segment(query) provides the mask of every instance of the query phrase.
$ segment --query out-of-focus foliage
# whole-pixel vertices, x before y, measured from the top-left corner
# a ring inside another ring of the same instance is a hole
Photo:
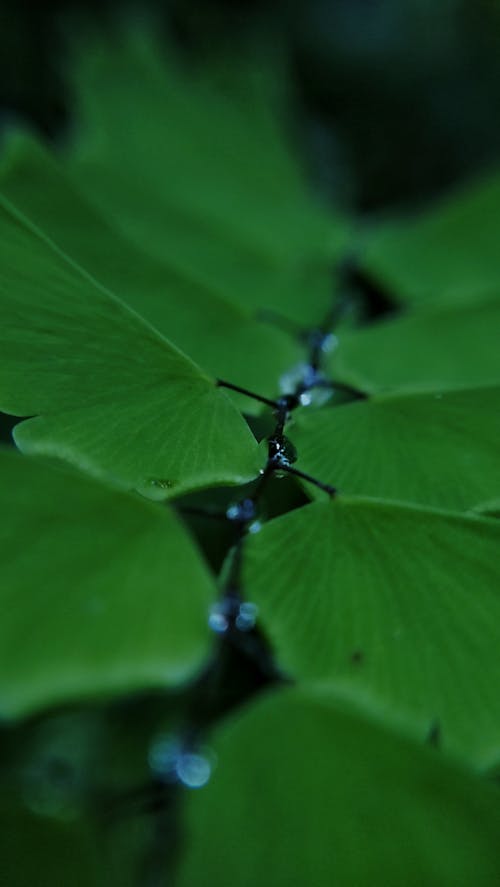
[[[143,687],[176,685],[196,673],[208,652],[209,638],[204,612],[216,596],[214,583],[186,532],[170,511],[153,509],[148,503],[95,485],[90,480],[2,451],[0,461],[4,505],[11,517],[0,533],[2,569],[2,608],[9,613],[0,630],[0,716],[17,717],[61,700],[121,692]],[[28,645],[25,639],[28,625],[36,625]]]
[[[431,752],[391,734],[315,692],[285,692],[270,696],[221,729],[215,746],[220,762],[213,781],[204,794],[187,800],[188,849],[178,883],[184,887],[197,883],[227,887],[250,887],[263,879],[278,887],[311,883],[327,887],[334,880],[341,885],[373,883],[398,887],[401,883],[462,885],[494,883],[500,873],[499,863],[490,852],[500,826],[500,811],[496,792],[452,763],[439,761]]]
[[[94,21],[70,18],[59,90],[26,121],[3,117],[0,169],[0,407],[11,415],[18,452],[0,453],[2,501],[7,518],[1,530],[0,709],[8,724],[0,731],[2,872],[6,884],[189,885],[422,884],[438,887],[497,883],[500,795],[488,779],[500,762],[500,580],[498,560],[500,325],[500,194],[498,186],[499,8],[491,2],[311,2],[236,10],[220,4],[158,4],[148,30],[137,11],[118,28],[107,6]],[[30,77],[4,96],[21,112],[56,82],[48,69],[37,88]],[[0,43],[22,32],[28,57],[32,24],[7,3]],[[57,32],[46,22],[36,59],[47,53]],[[484,173],[443,198],[439,193],[471,171]],[[265,686],[286,681],[299,685],[254,699]],[[3,64],[28,71],[10,49]],[[50,145],[36,126],[54,134]]]
[[[414,305],[474,303],[479,299],[500,298],[498,279],[498,242],[500,194],[500,176],[496,173],[471,184],[414,219],[397,219],[386,224],[376,225],[368,235],[363,257],[363,268],[397,299],[410,301]]]
[[[196,363],[213,376],[230,377],[238,384],[255,388],[271,397],[273,393],[273,380],[299,359],[300,351],[284,332],[253,319],[247,305],[236,305],[220,296],[217,291],[194,280],[195,272],[179,270],[166,259],[149,257],[113,228],[107,218],[90,204],[83,191],[37,141],[23,134],[14,133],[6,144],[0,178],[3,193],[61,247],[65,253],[80,264],[139,313],[166,338],[187,354],[196,354]],[[259,362],[251,360],[257,337],[259,341]]]

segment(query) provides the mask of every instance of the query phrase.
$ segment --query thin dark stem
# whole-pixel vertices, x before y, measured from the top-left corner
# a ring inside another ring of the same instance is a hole
[[[320,380],[312,387],[319,388],[328,388],[334,390],[338,390],[350,394],[357,399],[368,399],[369,395],[365,392],[357,388],[346,383],[330,380]]]
[[[217,387],[221,387],[229,389],[265,404],[273,409],[278,409],[279,407],[277,401],[272,400],[242,387],[226,381],[217,378],[216,383]]]
[[[327,333],[334,329],[337,325],[350,304],[351,300],[349,295],[345,293],[341,294],[335,301],[331,308],[327,313],[321,325],[323,332]]]
[[[272,435],[272,439],[282,442],[284,431],[285,426],[288,414],[288,403],[283,403],[279,405],[277,413],[277,421],[276,426]]]
[[[336,495],[338,489],[328,484],[326,484],[292,466],[283,464],[278,464],[277,470],[283,471],[304,480],[321,489],[332,497]]]
[[[241,575],[243,554],[244,536],[244,529],[242,525],[239,529],[238,538],[233,550],[232,558],[230,563],[228,576],[224,586],[224,597],[237,595],[239,596],[241,588]]]
[[[369,395],[365,392],[358,388],[350,385],[346,383],[338,382],[334,382],[332,383],[334,391],[336,389],[350,394],[357,399],[364,400],[368,399]]]
[[[275,422],[274,432],[268,437],[268,457],[260,476],[256,479],[253,492],[224,512],[192,505],[178,506],[181,513],[219,521],[229,521],[234,529],[233,544],[219,603],[223,627],[213,629],[219,633],[218,646],[204,673],[200,677],[186,703],[184,715],[184,740],[186,748],[193,748],[211,723],[259,688],[284,679],[278,671],[266,640],[253,622],[247,630],[237,623],[244,604],[242,576],[247,543],[247,534],[252,531],[258,504],[269,481],[280,470],[313,485],[334,498],[337,489],[290,465],[297,458],[293,445],[285,436],[286,426],[291,413],[300,405],[300,395],[316,387],[343,391],[358,399],[365,399],[368,395],[349,384],[330,382],[322,377],[327,338],[345,309],[346,299],[342,299],[333,305],[321,324],[305,331],[298,323],[267,309],[260,313],[261,319],[280,327],[301,342],[306,352],[306,364],[302,378],[291,393],[272,399],[222,379],[216,379],[216,386],[238,393],[272,409]],[[141,882],[156,885],[163,873],[165,854],[162,835],[170,830],[171,821],[175,823],[176,806],[180,797],[179,786],[154,779],[147,784],[131,790],[121,798],[126,811],[156,815],[157,834],[141,875]],[[232,674],[239,666],[246,682],[235,689],[231,685]],[[107,816],[114,819],[120,800],[111,799]],[[429,742],[435,745],[439,740],[439,727],[430,730]],[[173,853],[169,845],[167,854]]]

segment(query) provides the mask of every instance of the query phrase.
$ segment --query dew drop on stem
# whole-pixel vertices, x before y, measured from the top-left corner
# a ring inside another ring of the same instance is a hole
[[[290,465],[297,461],[297,452],[295,447],[289,439],[284,436],[281,440],[271,437],[268,442],[269,444],[269,458],[278,465]]]
[[[182,745],[177,737],[170,735],[163,735],[155,739],[151,745],[148,757],[149,765],[155,776],[167,783],[179,783],[190,789],[202,788],[209,780],[214,766],[214,756],[210,751],[204,748],[189,749]]]
[[[208,620],[209,627],[217,634],[224,634],[232,627],[239,631],[244,632],[252,630],[256,623],[258,612],[257,606],[251,602],[242,602],[234,598],[229,597],[215,603],[210,609]]]
[[[227,509],[226,516],[229,520],[234,522],[245,523],[252,520],[255,516],[255,505],[252,499],[246,498],[239,502],[231,504]]]

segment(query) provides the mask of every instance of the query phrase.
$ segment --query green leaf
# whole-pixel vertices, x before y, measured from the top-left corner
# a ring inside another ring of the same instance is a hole
[[[188,832],[177,887],[217,884],[221,887],[253,887],[258,884],[282,887],[369,885],[428,887],[483,885],[489,887],[499,881],[498,831],[500,826],[500,795],[491,785],[436,754],[396,735],[388,734],[379,726],[335,704],[325,695],[288,690],[266,696],[220,729],[213,742],[218,764],[209,785],[187,797],[186,821]]]
[[[124,238],[92,206],[41,145],[24,133],[12,133],[4,153],[0,176],[0,187],[4,195],[60,248],[102,284],[118,295],[161,333],[209,373],[271,397],[276,394],[278,377],[299,360],[299,349],[286,334],[265,324],[253,322],[240,307],[224,300],[214,292],[192,281],[191,268],[181,274],[164,261],[153,259]],[[254,358],[258,342],[259,360]],[[246,401],[245,410],[252,404]]]
[[[238,101],[211,88],[201,77],[189,76],[174,62],[166,64],[151,40],[139,34],[128,34],[119,45],[98,41],[84,46],[75,75],[78,131],[68,164],[89,195],[110,217],[121,232],[151,255],[164,260],[252,312],[274,309],[301,322],[308,322],[312,314],[320,320],[331,301],[331,261],[340,255],[347,242],[347,226],[315,204],[303,182],[298,167],[262,98]]]
[[[408,501],[457,510],[465,510],[500,494],[500,461],[498,457],[498,441],[500,437],[500,387],[433,394],[382,395],[323,410],[304,410],[297,414],[290,435],[300,455],[299,468],[347,493],[361,494],[380,498]],[[308,485],[308,492],[315,494],[316,488]]]
[[[98,484],[93,480],[23,457],[12,451],[3,451],[0,460],[0,481],[3,513],[8,516],[0,530],[0,558],[3,566],[0,595],[3,616],[0,627],[0,711],[3,717],[18,717],[41,707],[81,697],[124,693],[147,687],[166,687],[186,680],[199,670],[211,646],[206,613],[216,591],[211,575],[183,527],[170,510]]]
[[[418,304],[424,303],[455,304],[462,302],[474,303],[479,297],[500,296],[500,257],[498,247],[500,232],[500,173],[496,173],[466,185],[414,219],[393,220],[375,227],[368,233],[366,249],[362,259],[363,268],[396,298]]]
[[[30,884],[40,887],[55,887],[69,882],[74,887],[102,887],[101,866],[94,829],[79,821],[60,821],[35,815],[26,810],[18,808],[4,812],[0,819],[0,853],[2,861],[1,883],[7,887],[25,887]]]
[[[379,322],[356,332],[339,334],[339,348],[333,354],[331,366],[336,377],[370,392],[385,390],[431,390],[436,391],[494,385],[500,383],[500,352],[497,333],[500,326],[500,302],[487,302],[455,309],[443,308]]]
[[[500,524],[496,521],[362,499],[337,498],[331,502],[310,505],[269,522],[258,534],[247,539],[244,562],[244,585],[248,597],[258,605],[261,619],[282,668],[296,678],[322,680],[391,720],[402,721],[423,736],[436,721],[440,723],[444,746],[474,759],[494,758],[500,747],[500,702],[497,689],[500,678]]]
[[[249,430],[224,393],[186,357],[129,308],[70,261],[4,200],[0,203],[0,292],[2,365],[0,371],[0,408],[19,416],[36,416],[16,427],[15,438],[21,449],[63,458],[95,474],[104,475],[153,497],[164,497],[191,489],[222,483],[242,483],[257,474],[257,445]]]

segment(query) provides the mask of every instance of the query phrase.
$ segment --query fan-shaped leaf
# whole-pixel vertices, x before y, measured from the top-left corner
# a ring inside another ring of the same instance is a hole
[[[330,503],[316,503],[272,521],[248,541],[244,563],[247,595],[258,605],[264,626],[284,670],[299,678],[328,681],[347,695],[391,717],[409,721],[422,735],[438,720],[445,746],[479,759],[496,755],[500,746],[500,705],[497,689],[500,673],[500,525],[497,521],[382,503],[375,500],[339,498]]]
[[[479,778],[396,735],[391,735],[353,712],[342,710],[324,695],[293,691],[271,694],[223,727],[214,740],[218,763],[211,784],[187,798],[187,836],[185,857],[181,861],[178,887],[219,885],[223,887],[254,887],[257,883],[282,887],[329,887],[333,884],[429,887],[481,885],[489,887],[500,878],[500,865],[497,848],[500,819],[500,797],[495,789]]]
[[[368,236],[366,251],[362,259],[364,269],[399,299],[411,300],[415,304],[428,302],[456,304],[460,302],[475,302],[479,296],[500,296],[500,257],[498,247],[500,232],[500,176],[497,172],[481,180],[470,183],[412,220],[399,219],[373,228]]]
[[[275,309],[299,321],[309,322],[313,311],[315,322],[320,320],[331,300],[330,264],[346,244],[346,226],[316,206],[301,181],[301,176],[270,113],[257,101],[256,114],[253,99],[239,102],[180,72],[180,66],[166,65],[151,40],[137,34],[127,36],[119,46],[97,42],[82,53],[75,78],[80,127],[70,165],[79,181],[127,237],[138,243],[152,256],[163,259],[252,311]],[[131,119],[141,122],[131,127]]]
[[[7,198],[68,255],[134,309],[168,339],[208,372],[271,397],[277,392],[277,378],[299,359],[299,349],[285,333],[266,324],[253,322],[241,307],[224,300],[215,293],[193,281],[190,267],[182,275],[166,263],[148,256],[124,238],[86,200],[75,185],[41,146],[24,134],[17,133],[9,139],[0,174],[0,188]],[[252,406],[247,399],[245,410]],[[254,357],[258,346],[258,360]]]
[[[186,680],[199,669],[209,649],[207,609],[216,592],[207,569],[185,530],[170,510],[99,485],[93,480],[24,458],[14,452],[0,453],[0,480],[4,518],[0,532],[0,556],[2,567],[0,598],[3,614],[0,627],[0,711],[4,717],[19,716],[46,705],[86,696],[127,692],[140,688],[170,686]]]
[[[436,391],[500,384],[500,352],[497,332],[500,327],[500,301],[453,309],[446,308],[384,321],[354,332],[339,335],[339,346],[332,358],[332,370],[338,377],[367,391],[392,390],[431,390]]]
[[[498,457],[498,442],[500,438],[500,387],[464,391],[414,395],[382,395],[330,409],[301,411],[290,433],[300,455],[299,468],[348,493],[362,494],[379,498],[408,501],[464,511],[500,493],[500,461]],[[308,492],[314,494],[316,489],[308,484]]]
[[[140,317],[71,262],[6,203],[0,203],[0,292],[2,365],[0,371],[0,406],[4,411],[23,416],[38,416],[16,427],[16,440],[22,449],[63,457],[94,473],[109,476],[148,495],[164,497],[181,491],[219,483],[240,483],[256,474],[256,443],[247,427],[223,392],[217,390],[214,382]]]

